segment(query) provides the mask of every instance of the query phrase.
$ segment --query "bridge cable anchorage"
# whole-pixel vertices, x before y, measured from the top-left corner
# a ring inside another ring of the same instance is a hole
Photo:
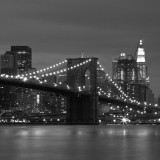
[[[117,88],[115,89],[117,89],[121,92],[122,98],[122,99],[126,100],[125,101],[129,98],[131,99],[129,99],[131,103],[135,103],[139,104],[141,103],[135,100],[136,99],[132,99],[127,95],[125,94],[121,88],[122,87],[118,87],[118,84],[113,81],[108,74],[106,74],[107,78],[109,81],[110,82]],[[102,70],[104,70],[104,68],[102,66],[99,61],[97,63],[98,67]],[[126,99],[124,99],[124,98],[125,98]]]

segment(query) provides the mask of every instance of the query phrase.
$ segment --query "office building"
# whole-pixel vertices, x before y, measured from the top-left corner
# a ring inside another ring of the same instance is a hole
[[[103,68],[97,68],[97,82],[100,87],[105,81],[106,77],[106,76]]]
[[[151,89],[149,89],[149,80],[146,63],[145,56],[145,52],[143,46],[142,40],[140,38],[140,40],[137,47],[135,55],[128,55],[124,53],[121,53],[119,57],[120,58],[114,58],[112,62],[112,75],[113,81],[117,83],[126,94],[133,99],[137,100],[140,102],[145,103],[143,102],[153,103],[154,96],[153,95]]]
[[[7,51],[2,55],[0,56],[1,58],[1,64],[0,66],[1,70],[1,74],[15,75],[23,73],[25,71],[27,71],[32,68],[32,51],[30,47],[26,46],[11,46],[11,51]],[[17,87],[13,87],[2,85],[0,85],[0,102],[2,109],[3,107],[8,110],[10,108],[17,106],[22,103],[19,103],[20,100],[19,97],[22,97],[24,90],[27,90],[29,93],[29,89],[24,89]],[[21,89],[21,93],[20,91]]]
[[[1,74],[16,75],[17,73],[17,67],[15,62],[16,62],[15,56],[11,54],[7,54],[7,52],[3,55],[1,55]]]
[[[16,97],[15,99],[16,91],[16,87],[4,85],[0,85],[0,106],[2,110],[8,110],[10,107],[15,106],[16,106]],[[6,54],[0,56],[0,66],[1,74],[14,75],[16,75],[17,71],[16,72],[16,67],[14,61],[15,63],[15,57],[12,55],[8,54],[4,53]]]
[[[149,84],[149,79],[147,69],[145,55],[145,49],[144,51],[143,42],[141,38],[138,44],[136,52],[134,56],[135,59],[137,63],[138,71],[138,79],[140,83],[145,84]]]
[[[32,68],[32,49],[30,47],[26,46],[11,46],[11,51],[13,52],[17,52],[17,73],[19,74],[23,73],[23,72],[28,70]]]

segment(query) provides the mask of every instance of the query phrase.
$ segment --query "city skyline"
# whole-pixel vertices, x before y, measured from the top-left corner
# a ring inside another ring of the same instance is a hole
[[[32,48],[33,52],[32,56],[33,58],[33,67],[37,68],[37,69],[49,66],[68,58],[81,57],[82,49],[84,52],[84,57],[98,57],[106,72],[111,76],[112,70],[112,65],[111,65],[113,57],[118,57],[123,52],[127,54],[133,54],[134,56],[139,39],[142,38],[146,54],[146,58],[151,88],[156,97],[159,93],[160,85],[159,83],[160,75],[157,70],[160,68],[159,60],[160,56],[159,54],[160,48],[159,44],[160,38],[157,34],[160,26],[159,19],[160,12],[158,7],[159,1],[155,0],[151,1],[147,0],[143,0],[130,2],[126,1],[117,1],[111,0],[107,1],[92,1],[88,0],[84,1],[76,1],[70,0],[69,2],[63,1],[54,1],[48,0],[44,2],[43,0],[28,1],[16,0],[15,2],[7,1],[1,2],[0,9],[1,28],[0,32],[1,36],[0,54],[4,54],[6,51],[10,50],[10,46],[15,45],[26,45]]]

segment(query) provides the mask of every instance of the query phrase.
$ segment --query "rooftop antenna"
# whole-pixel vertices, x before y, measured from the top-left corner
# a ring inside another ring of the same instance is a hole
[[[82,49],[81,59],[82,58],[84,57],[84,53]]]

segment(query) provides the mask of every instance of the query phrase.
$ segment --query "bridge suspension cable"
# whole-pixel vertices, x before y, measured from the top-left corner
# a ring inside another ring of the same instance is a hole
[[[115,85],[114,86],[122,95],[122,99],[127,100],[128,98],[131,103],[134,102],[138,104],[140,104],[140,102],[136,101],[136,100],[131,98],[127,95],[126,95],[122,89],[118,86],[118,84],[113,81],[111,77],[110,79],[110,77],[107,73],[106,75],[107,79],[113,84],[111,85]],[[101,62],[97,62],[97,66],[98,64],[99,66],[103,71],[104,69],[100,63]],[[102,92],[107,93],[105,91]]]
[[[60,66],[68,62],[66,61],[68,60],[65,60],[56,64],[42,69],[35,71],[24,74],[21,75],[24,76],[31,76],[41,73],[48,71],[52,69],[55,69]]]
[[[62,65],[63,64],[67,62],[67,60],[65,60],[61,62],[46,68],[30,73],[26,74],[19,75],[13,76],[15,75],[8,75],[2,74],[1,77],[7,78],[11,78],[11,79],[15,78],[16,79],[20,79],[24,81],[25,82],[29,79],[33,79],[38,80],[40,84],[44,83],[48,83],[47,82],[46,80],[42,81],[39,76],[36,75],[40,73],[47,70],[48,71],[49,71],[53,68],[57,68],[59,70],[49,72],[44,74],[40,75],[42,78],[50,76],[67,72],[67,70],[71,70],[86,64],[87,63],[88,63],[92,60],[89,58],[87,59],[86,59],[82,62],[77,63],[71,66],[59,69],[57,67]],[[130,102],[134,102],[138,104],[140,104],[140,102],[133,100],[123,92],[123,91],[118,85],[118,84],[113,81],[107,73],[106,76],[110,83],[117,89],[118,93],[120,93],[120,97],[119,95],[114,95],[113,99],[114,98],[124,100],[124,101],[129,100]],[[113,91],[108,92],[102,89],[103,88],[98,88],[98,94],[102,94],[108,97],[111,97],[111,94]],[[98,67],[102,70],[104,70],[104,69],[100,63],[98,61],[97,63]],[[82,88],[79,86],[76,88],[80,91],[82,91]],[[55,87],[59,85],[55,83],[54,84]],[[67,84],[67,88],[69,89],[70,88]]]

